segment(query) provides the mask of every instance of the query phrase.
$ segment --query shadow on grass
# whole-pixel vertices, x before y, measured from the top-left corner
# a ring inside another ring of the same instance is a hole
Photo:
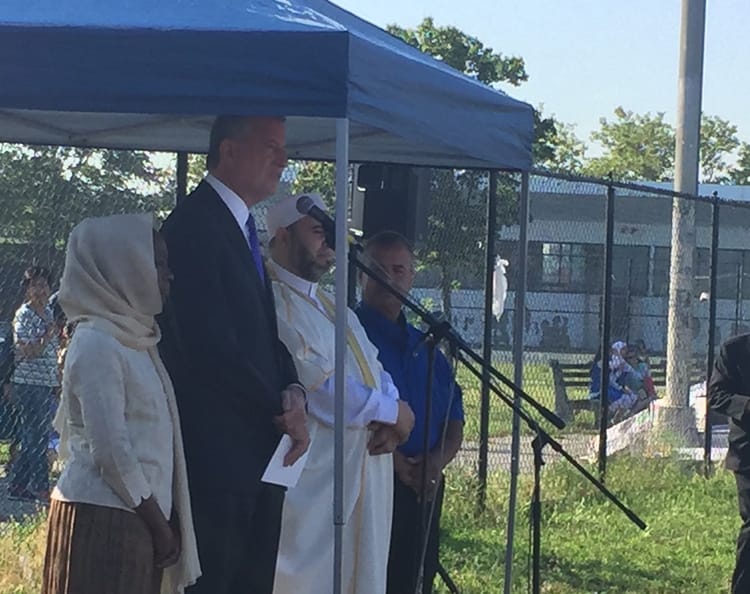
[[[542,563],[542,583],[546,585],[544,592],[591,592],[657,594],[708,594],[728,591],[728,577],[726,583],[716,583],[708,576],[700,575],[694,560],[686,559],[674,559],[654,560],[654,565],[647,567],[634,565],[625,558],[603,560],[587,559],[571,560],[543,554]]]

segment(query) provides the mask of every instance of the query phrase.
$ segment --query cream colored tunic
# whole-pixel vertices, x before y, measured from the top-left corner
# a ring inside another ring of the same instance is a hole
[[[333,517],[334,453],[334,431],[323,398],[333,401],[334,345],[334,325],[326,310],[334,298],[316,287],[271,263],[280,337],[295,358],[301,382],[310,390],[309,402],[318,401],[310,410],[308,425],[311,438],[311,445],[306,465],[298,484],[287,492],[282,517],[282,526],[274,589],[275,594],[329,593],[333,591],[334,535]],[[391,455],[370,456],[366,448],[371,433],[366,426],[371,421],[394,422],[397,410],[395,385],[377,360],[377,350],[368,340],[354,313],[349,311],[350,331],[347,358],[347,392],[344,464],[343,591],[350,594],[385,594],[392,509],[393,470]]]

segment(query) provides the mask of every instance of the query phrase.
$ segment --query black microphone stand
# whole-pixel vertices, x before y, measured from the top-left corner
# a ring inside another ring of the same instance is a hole
[[[424,341],[427,349],[427,380],[425,388],[425,397],[424,420],[422,450],[422,464],[420,481],[418,529],[418,546],[415,552],[415,571],[414,590],[415,594],[422,594],[424,582],[424,566],[432,528],[432,522],[439,490],[443,488],[441,484],[430,481],[431,497],[428,498],[428,483],[427,479],[430,456],[430,432],[433,403],[433,391],[437,346],[445,337],[450,328],[448,321],[441,321],[435,326],[430,327],[425,334],[425,339],[418,344],[414,354],[416,356]],[[442,451],[445,441],[445,429],[448,422],[447,416],[443,423],[440,441]],[[450,401],[446,415],[450,410]],[[439,480],[442,481],[442,475]]]
[[[541,547],[541,469],[544,464],[543,449],[548,444],[575,468],[614,504],[637,526],[643,530],[647,527],[643,521],[571,455],[565,450],[561,443],[556,440],[537,423],[518,402],[504,394],[494,383],[490,382],[490,389],[524,421],[535,435],[532,444],[534,455],[534,484],[531,508],[532,518],[532,594],[539,594],[541,586],[540,571]],[[354,249],[349,249],[349,258],[351,263],[390,292],[425,322],[428,327],[433,350],[439,340],[446,339],[461,362],[479,379],[483,379],[482,369],[487,370],[490,375],[510,389],[522,400],[530,405],[545,419],[559,429],[565,428],[565,424],[557,415],[539,403],[502,374],[475,352],[454,330],[447,321],[439,321],[429,312],[406,296],[390,282],[361,261],[357,255],[363,248],[355,243]],[[424,502],[426,471],[426,462],[422,474],[422,501]],[[426,400],[426,410],[431,410],[431,392]],[[421,534],[420,543],[426,544],[427,534]],[[422,585],[417,581],[417,594]],[[481,369],[476,368],[473,363],[477,363]],[[421,565],[417,572],[423,572]]]
[[[555,439],[548,433],[522,408],[517,406],[513,400],[501,391],[498,387],[491,383],[490,389],[523,420],[535,435],[532,444],[534,467],[534,478],[531,505],[532,547],[532,592],[536,594],[540,593],[541,525],[542,512],[541,503],[541,469],[544,464],[543,449],[548,444],[565,459],[614,504],[640,529],[645,530],[647,526],[644,521],[629,508],[598,479],[594,476],[584,467]],[[482,372],[473,365],[463,354],[459,353],[459,360],[478,378],[482,379]]]

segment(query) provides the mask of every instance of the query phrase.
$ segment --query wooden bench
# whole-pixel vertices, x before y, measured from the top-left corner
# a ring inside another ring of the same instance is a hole
[[[582,411],[590,411],[594,413],[595,425],[599,426],[599,399],[589,399],[589,392],[592,362],[580,363],[562,363],[555,359],[549,361],[553,377],[554,389],[554,404],[556,414],[566,422],[571,421],[576,413]],[[662,359],[650,364],[651,377],[657,389],[666,387],[666,359]],[[690,384],[702,382],[705,377],[705,362],[696,359],[691,370]],[[585,392],[585,397],[571,399],[568,394],[568,388]]]

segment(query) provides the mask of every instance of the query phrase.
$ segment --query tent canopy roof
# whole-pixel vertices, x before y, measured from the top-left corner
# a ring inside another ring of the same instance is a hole
[[[291,158],[334,159],[335,118],[350,118],[350,158],[355,161],[377,161],[441,166],[528,169],[531,165],[533,108],[461,74],[326,0],[218,0],[209,3],[196,0],[126,0],[117,4],[95,0],[6,0],[0,10],[0,81],[0,141],[205,152],[210,124],[214,114],[281,115],[288,117],[288,149]]]

